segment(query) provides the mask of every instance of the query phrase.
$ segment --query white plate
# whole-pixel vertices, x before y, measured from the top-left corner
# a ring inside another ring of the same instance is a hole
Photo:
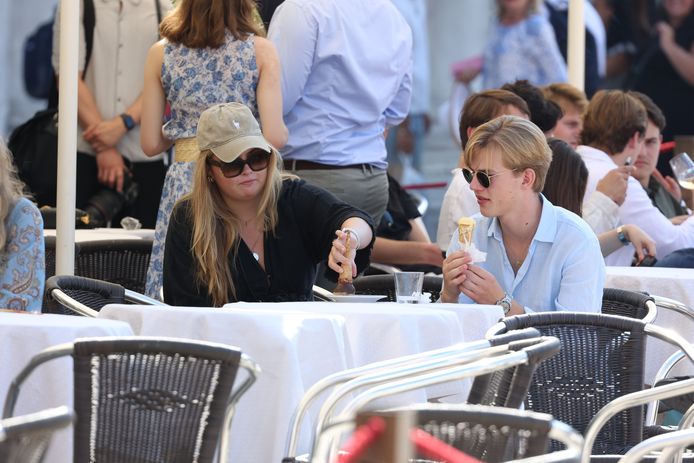
[[[366,303],[375,302],[388,297],[385,295],[335,295],[331,296],[335,299],[335,302],[346,303]]]

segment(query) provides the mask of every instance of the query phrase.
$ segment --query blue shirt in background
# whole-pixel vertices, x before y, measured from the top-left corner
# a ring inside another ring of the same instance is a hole
[[[284,120],[289,132],[288,142],[281,151],[284,159],[306,160],[331,165],[371,164],[382,169],[387,167],[384,134],[386,127],[398,125],[409,114],[412,74],[412,33],[407,23],[390,0],[287,0],[277,8],[270,23],[268,37],[277,48],[281,63]]]
[[[487,218],[479,214],[474,216],[476,223],[472,241],[479,250],[487,253],[486,261],[476,264],[494,275],[502,288],[517,302],[524,307],[526,312],[563,311],[600,312],[605,276],[605,266],[597,237],[586,223],[578,216],[553,204],[541,195],[542,211],[539,225],[531,244],[526,258],[516,276],[508,259],[502,239],[502,232],[497,218]],[[455,232],[448,249],[447,255],[461,248]],[[459,303],[475,303],[461,292]]]

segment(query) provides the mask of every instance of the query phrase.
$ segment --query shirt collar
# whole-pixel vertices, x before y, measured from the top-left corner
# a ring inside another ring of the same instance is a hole
[[[539,194],[542,204],[542,210],[539,224],[532,241],[538,241],[552,243],[555,239],[557,227],[557,222],[556,211],[552,203],[541,194]],[[488,237],[493,237],[499,241],[502,241],[502,234],[500,225],[497,217],[495,217],[490,221],[487,233]]]

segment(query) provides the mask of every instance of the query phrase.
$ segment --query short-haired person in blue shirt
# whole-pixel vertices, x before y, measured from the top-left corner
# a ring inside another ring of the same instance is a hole
[[[473,132],[464,152],[464,174],[477,198],[481,214],[473,217],[476,224],[471,241],[478,250],[487,253],[485,262],[472,263],[471,253],[461,250],[457,233],[453,236],[443,267],[444,284],[441,294],[441,302],[496,304],[503,307],[506,315],[515,315],[527,312],[564,310],[599,312],[605,276],[604,263],[597,238],[590,228],[580,217],[550,203],[541,193],[552,156],[544,134],[531,122],[515,116],[501,116],[479,127]]]

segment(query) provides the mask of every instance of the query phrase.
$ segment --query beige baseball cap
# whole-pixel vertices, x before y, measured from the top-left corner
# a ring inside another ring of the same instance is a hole
[[[263,136],[257,121],[248,107],[242,104],[234,102],[220,104],[210,107],[202,113],[198,122],[196,138],[200,151],[210,150],[221,160],[228,163],[233,161],[241,154],[249,149],[258,148],[271,152],[271,146]]]

